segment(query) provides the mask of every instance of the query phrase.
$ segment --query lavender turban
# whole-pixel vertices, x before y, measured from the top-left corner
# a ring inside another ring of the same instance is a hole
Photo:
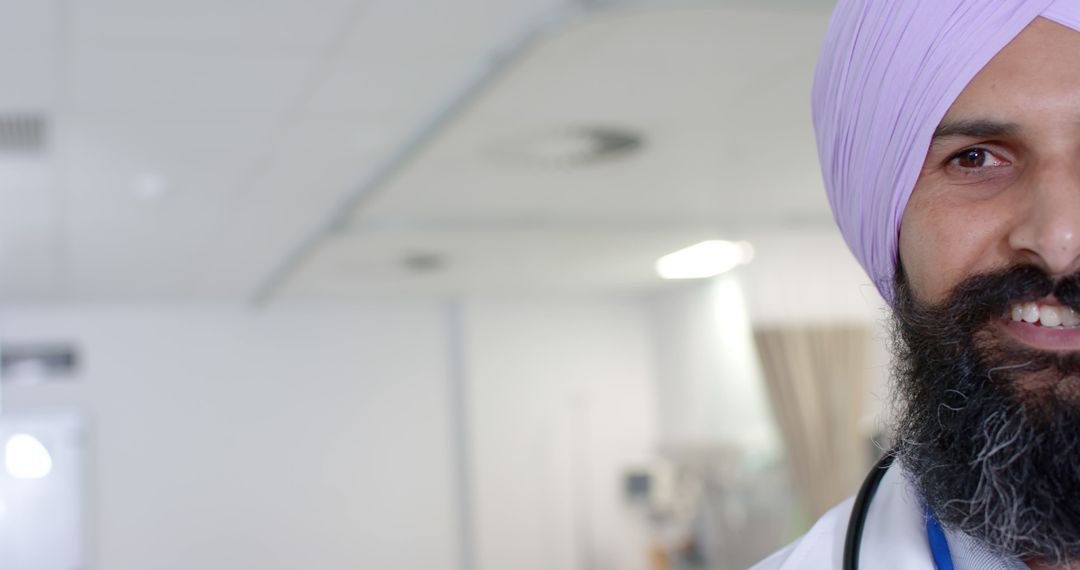
[[[1080,31],[1080,0],[840,0],[833,14],[815,74],[812,97],[813,119],[826,190],[835,218],[848,245],[884,298],[892,303],[892,282],[898,257],[898,236],[902,215],[924,161],[934,130],[959,94],[988,61],[1039,15]]]

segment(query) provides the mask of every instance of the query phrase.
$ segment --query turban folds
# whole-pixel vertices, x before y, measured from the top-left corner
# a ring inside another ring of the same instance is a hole
[[[933,133],[944,115],[972,78],[1035,18],[1041,16],[1080,31],[1080,0],[840,0],[833,14],[815,74],[812,95],[813,119],[825,187],[834,216],[848,245],[884,298],[892,303],[892,283],[898,258],[898,237],[902,216],[923,164]]]

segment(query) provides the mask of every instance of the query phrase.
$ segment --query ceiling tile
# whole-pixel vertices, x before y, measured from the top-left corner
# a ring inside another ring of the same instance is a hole
[[[280,52],[292,55],[318,55],[327,49],[345,22],[362,13],[365,2],[360,0],[233,0],[224,2],[212,0],[97,0],[93,2],[71,2],[73,42],[77,48],[104,48],[151,51],[180,49],[185,52],[215,58],[225,54],[263,55]]]
[[[433,0],[235,0],[106,0],[78,2],[0,0],[0,65],[0,108],[54,112],[55,146],[38,169],[0,164],[0,230],[0,298],[147,299],[249,299],[253,290],[379,166],[514,41],[541,27],[568,4],[563,0],[472,0],[450,3]],[[352,217],[356,230],[333,238],[289,280],[287,295],[351,299],[366,292],[412,291],[430,294],[454,290],[528,286],[591,290],[652,284],[651,258],[689,239],[746,224],[774,225],[799,216],[815,221],[829,212],[820,193],[804,92],[825,20],[823,13],[779,11],[777,0],[770,9],[674,8],[616,11],[575,23],[535,46]],[[516,163],[498,152],[506,140],[585,123],[625,126],[645,133],[645,151],[631,159],[575,169]],[[443,251],[450,261],[444,272],[420,275],[401,269],[401,255]],[[164,193],[157,199],[140,199],[132,185],[146,175],[161,177]]]
[[[118,52],[81,52],[75,56],[69,83],[71,91],[68,96],[73,112],[113,110],[124,114],[148,109],[187,116],[223,111],[234,113],[246,113],[255,110],[281,113],[288,109],[305,89],[316,60],[309,56],[241,56],[225,53],[214,56],[141,50]]]

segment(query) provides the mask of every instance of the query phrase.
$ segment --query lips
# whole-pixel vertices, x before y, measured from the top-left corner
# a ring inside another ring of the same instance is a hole
[[[1013,338],[1026,345],[1040,350],[1057,351],[1080,351],[1080,314],[1068,307],[1061,305],[1051,297],[1047,301],[1014,303],[1010,307],[1008,314],[1003,322],[1004,328]]]

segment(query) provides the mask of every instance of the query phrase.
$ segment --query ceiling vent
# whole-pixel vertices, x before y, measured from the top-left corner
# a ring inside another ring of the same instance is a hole
[[[47,141],[47,121],[45,115],[33,113],[0,113],[0,154],[11,154],[26,155],[41,154],[45,152]]]
[[[0,346],[0,383],[33,383],[45,380],[73,380],[78,373],[80,364],[79,349],[73,343],[64,342],[16,343],[2,342]]]

